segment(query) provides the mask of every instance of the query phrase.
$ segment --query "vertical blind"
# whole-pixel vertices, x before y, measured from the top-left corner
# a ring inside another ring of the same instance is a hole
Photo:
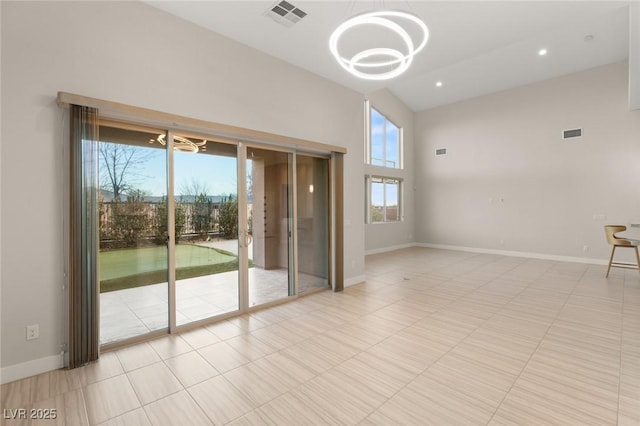
[[[76,368],[97,359],[99,354],[99,308],[98,299],[99,295],[98,266],[98,210],[97,206],[99,185],[98,172],[98,109],[75,105],[70,106],[70,183],[69,240],[70,244],[69,273],[69,368]]]

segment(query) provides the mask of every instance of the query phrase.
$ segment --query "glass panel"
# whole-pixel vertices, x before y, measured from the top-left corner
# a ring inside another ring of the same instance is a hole
[[[371,165],[376,165],[385,166],[384,145],[384,126],[385,118],[373,108],[371,110],[371,161]]]
[[[308,289],[329,286],[329,161],[325,159],[296,155],[297,199],[298,263],[298,292],[303,292]]]
[[[370,196],[371,209],[370,214],[371,222],[382,222],[385,220],[384,211],[384,184],[382,179],[376,178],[371,178],[371,198]]]
[[[175,206],[176,252],[176,324],[181,325],[239,309],[238,284],[238,219],[237,186],[237,147],[233,145],[199,139],[176,136],[174,142],[174,174],[176,201]]]
[[[100,344],[106,344],[168,327],[168,295],[167,272],[168,265],[166,241],[166,198],[167,190],[166,169],[166,151],[163,145],[157,143],[157,134],[101,126],[99,130],[99,172],[101,188],[98,201],[100,246],[99,255],[100,301]]]
[[[399,185],[397,180],[390,179],[385,181],[386,199],[386,221],[399,221],[399,212],[398,193]]]
[[[290,258],[292,254],[291,239],[292,206],[291,183],[292,154],[248,147],[247,152],[247,183],[249,204],[248,227],[252,241],[248,248],[249,263],[248,284],[250,307],[287,297],[293,294],[290,277]]]
[[[398,162],[399,154],[399,129],[394,125],[388,121],[386,123],[386,167],[399,168],[399,160]]]

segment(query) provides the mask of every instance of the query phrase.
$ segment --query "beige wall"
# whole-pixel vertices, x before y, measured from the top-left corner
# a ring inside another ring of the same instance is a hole
[[[629,6],[629,65],[629,73],[630,77],[629,86],[629,109],[636,110],[640,109],[640,3],[636,2]]]
[[[617,63],[519,88],[421,112],[416,114],[416,200],[419,219],[416,224],[417,242],[596,259],[608,258],[609,248],[604,241],[603,224],[628,224],[632,221],[640,221],[640,111],[628,112],[627,63]],[[578,139],[562,141],[561,130],[583,126],[584,136]],[[436,157],[433,150],[446,146],[449,155]],[[594,220],[593,214],[607,216],[605,221]]]
[[[345,218],[348,223],[345,241],[345,278],[358,281],[364,275],[364,225],[362,220],[363,176],[362,151],[363,130],[362,95],[138,2],[3,2],[2,6],[2,206],[2,374],[31,374],[56,367],[65,329],[63,231],[63,113],[55,104],[56,92],[64,91],[221,123],[234,125],[347,147],[345,183]],[[40,339],[25,342],[25,325],[40,324]]]
[[[397,224],[364,225],[364,174],[379,172],[363,165],[363,96],[321,78],[137,2],[1,2],[2,69],[1,245],[2,261],[1,347],[2,372],[27,375],[55,368],[66,325],[64,308],[63,191],[63,113],[55,104],[55,93],[65,91],[187,116],[343,146],[349,150],[345,160],[345,275],[348,285],[364,278],[365,236],[367,251],[375,252],[416,242],[555,255],[604,259],[608,253],[602,230],[603,221],[593,221],[593,214],[605,214],[609,223],[640,220],[640,111],[628,112],[627,64],[617,64],[414,114],[387,90],[367,95],[373,105],[405,129],[405,169],[397,176],[405,179],[405,221]],[[562,142],[561,129],[584,126],[583,139]],[[25,342],[25,325],[40,323],[41,339]],[[447,147],[450,155],[435,158],[435,147]]]
[[[388,90],[384,89],[367,95],[370,104],[398,126],[403,128],[403,144],[404,156],[403,160],[404,166],[402,170],[387,169],[382,167],[365,165],[365,173],[374,175],[394,177],[403,179],[403,214],[404,218],[403,222],[367,224],[365,228],[365,248],[368,254],[406,246],[414,242],[414,220],[415,216],[414,199],[414,113]]]

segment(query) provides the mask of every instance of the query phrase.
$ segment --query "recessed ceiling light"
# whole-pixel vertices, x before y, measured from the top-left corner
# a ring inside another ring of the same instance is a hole
[[[435,87],[442,87],[443,83],[441,81],[437,81],[435,85],[437,86]]]
[[[592,34],[587,34],[586,36],[585,34],[584,40],[585,42],[589,42],[593,41],[594,37]]]
[[[543,56],[547,54],[547,49],[543,48],[544,49],[540,49],[538,53],[541,56]]]

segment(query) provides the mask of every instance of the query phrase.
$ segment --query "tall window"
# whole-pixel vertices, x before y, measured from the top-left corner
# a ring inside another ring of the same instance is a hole
[[[401,203],[401,189],[402,179],[374,176],[368,176],[366,179],[368,197],[367,210],[367,223],[397,222],[402,220]]]
[[[402,139],[402,129],[397,126],[373,107],[370,110],[370,122],[368,148],[368,164],[397,169],[402,169],[401,147]]]
[[[366,223],[380,223],[399,222],[403,220],[402,207],[402,178],[404,174],[402,170],[403,166],[402,143],[402,128],[394,124],[391,120],[374,108],[366,100],[365,105],[365,119],[367,124],[366,141],[365,191],[366,195],[365,216]],[[385,172],[380,172],[380,167],[386,168]],[[382,175],[373,175],[373,173],[382,173]]]

